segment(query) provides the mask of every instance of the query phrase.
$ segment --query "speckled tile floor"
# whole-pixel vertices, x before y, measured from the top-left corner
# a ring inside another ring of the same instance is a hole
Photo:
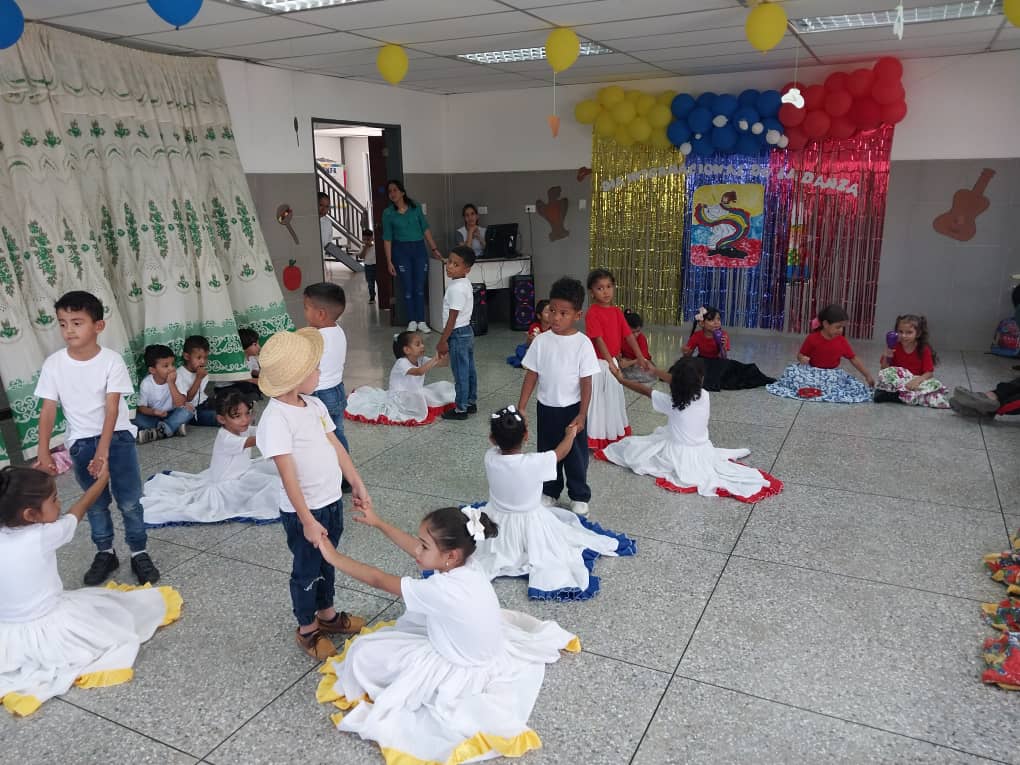
[[[637,558],[599,562],[603,591],[582,605],[528,602],[522,582],[507,580],[495,584],[504,605],[557,621],[580,636],[586,650],[550,666],[531,721],[545,746],[520,760],[526,764],[885,762],[1020,762],[1020,753],[1009,738],[1020,697],[980,685],[981,602],[1001,595],[983,573],[979,556],[1007,545],[1007,531],[1020,525],[1016,495],[1020,420],[980,423],[943,412],[895,406],[804,404],[753,391],[713,394],[712,431],[716,445],[752,447],[749,463],[772,472],[786,483],[785,493],[755,506],[662,492],[649,480],[604,463],[591,464],[592,519],[640,540]],[[3,761],[14,763],[382,763],[375,747],[333,729],[314,697],[316,667],[294,647],[287,584],[289,559],[280,527],[229,525],[152,530],[150,547],[167,583],[180,588],[185,602],[183,618],[143,647],[132,683],[116,688],[72,691],[25,720],[0,715]],[[482,499],[487,491],[480,460],[486,445],[486,417],[417,429],[347,425],[353,456],[384,516],[409,528],[436,505]],[[337,278],[349,289],[347,387],[383,384],[393,361],[389,347],[392,331],[366,301],[364,281],[349,274]],[[503,326],[478,339],[476,349],[484,411],[516,401],[522,375],[503,363],[519,337]],[[215,431],[195,428],[186,437],[140,447],[142,471],[204,469]],[[777,376],[796,350],[798,337],[734,331],[735,355]],[[1011,375],[1008,361],[975,353],[943,352],[942,382],[983,387]],[[411,574],[414,564],[370,530],[349,522],[342,541],[347,552],[395,573]],[[337,604],[373,620],[394,618],[403,607],[389,597],[341,576]],[[84,526],[58,558],[67,587],[76,587],[94,552]],[[635,432],[647,432],[660,421],[644,398],[628,397]],[[651,329],[654,349],[676,349],[681,334],[675,330]],[[81,493],[66,475],[59,483],[65,503]],[[879,344],[857,342],[857,351],[877,364]]]

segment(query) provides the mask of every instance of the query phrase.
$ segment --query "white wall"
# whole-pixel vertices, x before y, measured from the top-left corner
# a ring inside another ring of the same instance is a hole
[[[1017,127],[1020,123],[1020,88],[1016,88],[1020,65],[1020,50],[967,56],[904,60],[904,83],[910,113],[896,129],[892,155],[893,160],[988,158],[1020,157]],[[577,124],[573,116],[574,104],[595,94],[600,84],[557,87],[561,126],[558,138],[552,139],[546,120],[552,109],[552,87],[488,93],[459,94],[446,97],[445,166],[446,172],[525,171],[577,168],[591,163],[591,127]],[[619,83],[625,87],[653,92],[669,89],[697,94],[706,91],[737,93],[746,88],[778,88],[793,78],[792,71],[773,70],[681,78],[667,78]],[[829,72],[854,68],[848,66],[800,68],[799,79],[810,84],[822,81]]]
[[[317,135],[314,137],[316,158],[328,158],[339,164],[343,164],[343,139],[339,137]]]
[[[411,173],[435,173],[444,171],[443,141],[444,113],[443,97],[349,80],[294,72],[232,60],[220,59],[218,65],[231,115],[236,144],[246,173],[280,173],[311,172],[313,165],[311,121],[312,117],[401,125],[404,171]],[[293,122],[295,115],[298,119],[300,146],[296,140]]]
[[[364,156],[368,151],[368,137],[347,137],[342,139],[344,152],[347,181],[347,190],[360,202],[367,207],[371,197],[370,188],[370,179],[367,174]]]

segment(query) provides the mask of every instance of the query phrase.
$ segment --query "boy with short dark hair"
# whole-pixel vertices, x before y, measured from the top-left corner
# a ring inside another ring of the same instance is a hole
[[[589,456],[587,446],[586,419],[592,391],[592,376],[601,371],[591,340],[574,327],[581,318],[585,292],[584,286],[578,281],[564,276],[553,284],[549,297],[550,331],[539,334],[532,343],[521,362],[526,371],[517,409],[522,412],[537,385],[537,448],[538,452],[554,450],[564,437],[568,426],[573,425],[577,430],[574,443],[567,455],[557,465],[557,479],[544,483],[542,501],[549,506],[557,504],[565,479],[572,511],[579,515],[587,515],[591,492],[586,476]]]
[[[105,467],[109,467],[109,485],[87,511],[93,541],[98,551],[83,579],[86,586],[100,585],[120,565],[113,547],[114,529],[109,510],[112,493],[122,514],[126,540],[131,551],[131,567],[140,584],[158,582],[160,574],[146,551],[147,538],[141,502],[142,488],[135,438],[137,430],[130,421],[125,396],[135,392],[126,365],[118,352],[99,346],[98,337],[105,328],[103,304],[93,294],[82,291],[72,291],[63,295],[54,306],[65,348],[50,355],[44,362],[35,391],[42,403],[39,424],[38,467],[50,473],[56,472],[50,451],[50,441],[59,403],[67,423],[65,441],[74,466],[75,477],[83,490],[88,490]]]
[[[218,427],[214,403],[204,391],[208,380],[207,363],[210,350],[210,346],[207,339],[200,335],[192,335],[185,338],[182,354],[184,363],[177,369],[176,386],[179,392],[183,394],[186,400],[185,407],[194,414],[189,422],[200,426]]]
[[[313,394],[325,404],[334,424],[337,439],[349,453],[349,446],[344,431],[344,414],[348,403],[343,380],[347,349],[346,332],[337,324],[346,307],[346,295],[341,286],[327,282],[320,282],[306,287],[304,291],[304,316],[309,325],[317,329],[323,338],[324,346],[319,368],[320,376],[318,386]]]
[[[453,248],[446,261],[446,274],[451,281],[444,294],[443,305],[443,331],[435,350],[440,355],[449,354],[456,392],[455,408],[444,412],[441,417],[448,420],[463,420],[477,411],[477,378],[474,360],[474,332],[470,324],[474,303],[473,289],[467,276],[475,262],[475,254],[472,248],[462,245]]]
[[[139,404],[134,423],[139,429],[137,442],[142,444],[161,438],[186,435],[186,423],[192,419],[193,413],[185,407],[186,399],[176,387],[175,355],[168,346],[156,344],[145,347],[144,358],[149,374],[139,385]]]
[[[241,346],[245,356],[245,362],[251,376],[249,379],[230,382],[219,382],[215,384],[215,397],[218,401],[222,397],[234,392],[241,394],[247,399],[250,407],[254,401],[261,401],[263,397],[257,385],[257,380],[260,370],[258,356],[261,350],[259,334],[253,329],[243,327],[238,329],[238,334]]]

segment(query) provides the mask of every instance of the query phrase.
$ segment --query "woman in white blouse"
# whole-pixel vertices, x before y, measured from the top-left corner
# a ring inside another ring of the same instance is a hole
[[[485,238],[486,228],[478,225],[479,214],[475,205],[469,203],[464,205],[462,212],[464,226],[457,229],[457,244],[470,246],[474,251],[476,258],[480,257],[485,247]]]

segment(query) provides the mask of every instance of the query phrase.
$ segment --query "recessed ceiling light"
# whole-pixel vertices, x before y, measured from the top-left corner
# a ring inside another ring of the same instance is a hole
[[[229,4],[258,9],[262,9],[282,13],[310,10],[375,1],[377,0],[225,0]]]
[[[477,63],[488,64],[499,64],[541,60],[546,58],[545,47],[535,47],[510,50],[460,54],[456,57]],[[585,41],[580,43],[580,56],[587,56],[613,53],[613,50],[592,42]]]
[[[790,20],[796,31],[803,34],[865,28],[892,26],[896,23],[898,8],[873,12],[854,13],[817,17],[808,17]],[[903,10],[902,24],[937,22],[997,15],[1002,15],[1002,0],[971,0],[967,2],[962,2],[908,9]]]

